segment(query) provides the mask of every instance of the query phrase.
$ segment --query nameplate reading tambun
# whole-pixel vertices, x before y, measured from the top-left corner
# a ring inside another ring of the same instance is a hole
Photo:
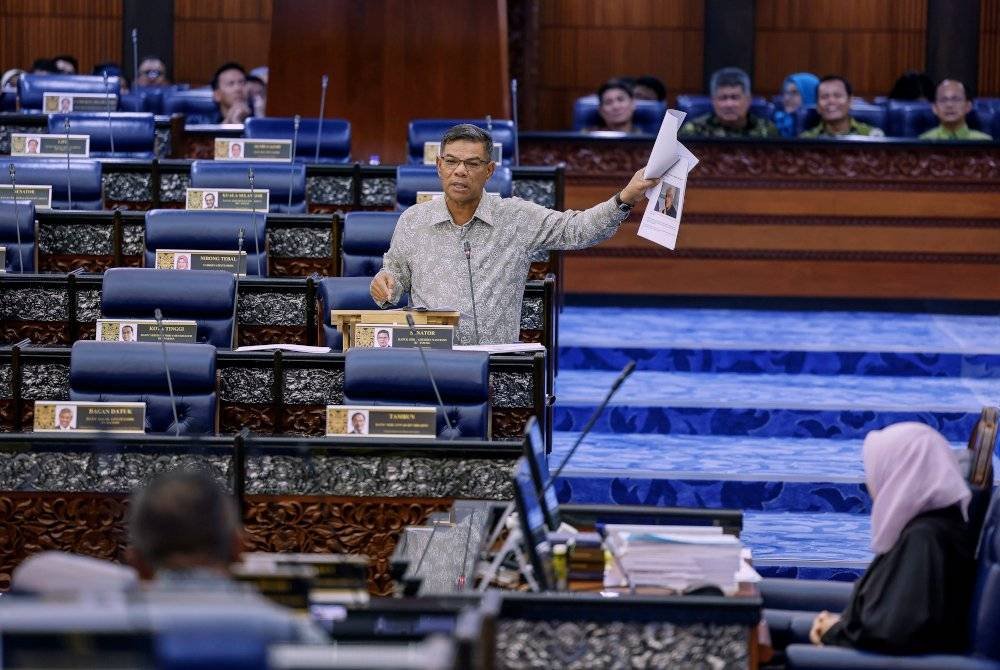
[[[77,112],[116,112],[118,105],[118,97],[114,94],[83,94],[47,92],[43,96],[43,112],[47,114]]]
[[[436,160],[440,152],[441,142],[424,142],[424,150],[423,163],[426,165],[432,165],[436,164]],[[491,160],[499,165],[502,160],[502,143],[494,142],[491,154]]]
[[[189,188],[186,191],[185,206],[186,210],[254,211],[267,213],[269,208],[269,191],[265,189],[211,189]]]
[[[145,433],[145,403],[137,402],[96,402],[74,401],[35,401],[34,406],[34,432],[110,432]]]
[[[391,406],[358,406],[328,405],[327,410],[326,435],[341,437],[390,437],[437,438],[437,409],[433,407]]]
[[[17,185],[16,189],[10,185],[0,185],[0,200],[5,201],[18,201],[24,203],[30,202],[34,204],[36,210],[45,209],[51,209],[52,195],[52,185]]]
[[[419,326],[415,327],[379,324],[355,324],[352,339],[352,347],[367,348],[411,348],[422,347],[432,349],[452,349],[454,342],[454,327],[437,325],[433,326]]]
[[[96,323],[96,341],[132,342],[160,342],[162,337],[162,341],[169,343],[197,343],[197,325],[196,321],[162,320],[163,327],[162,331],[155,320],[130,320],[98,319]]]
[[[89,157],[90,149],[90,135],[42,134],[27,134],[13,133],[11,137],[11,156],[55,156],[64,157],[68,154],[72,157],[85,158]]]
[[[248,161],[292,162],[292,152],[291,140],[275,139],[244,139],[216,138],[214,142],[214,160],[241,161]]]
[[[155,268],[160,269],[195,270],[217,270],[229,272],[243,276],[246,272],[246,252],[209,250],[192,250],[158,249],[155,253]]]

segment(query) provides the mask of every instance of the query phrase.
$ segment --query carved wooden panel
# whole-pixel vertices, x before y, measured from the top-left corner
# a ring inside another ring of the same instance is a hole
[[[527,343],[543,343],[542,340],[543,331],[539,329],[522,329],[520,332],[520,341]]]
[[[332,258],[279,258],[271,257],[268,261],[270,277],[306,277],[314,273],[324,276],[330,276],[334,275]],[[310,213],[321,213],[310,210]]]
[[[67,273],[77,269],[82,269],[89,273],[101,273],[105,270],[114,266],[113,255],[103,255],[86,256],[82,255],[41,254],[39,258],[39,267],[44,272],[54,272]]]
[[[220,405],[220,419],[219,432],[225,434],[238,432],[244,427],[248,427],[253,433],[271,434],[275,426],[275,417],[270,405],[258,405],[246,403],[238,403],[222,401]]]
[[[325,435],[326,415],[325,405],[286,405],[283,420],[284,430],[283,434],[290,435],[321,436]]]
[[[285,343],[306,344],[306,326],[274,325],[240,325],[238,338],[240,346],[244,346],[264,344],[270,344],[278,342]]]
[[[510,439],[519,439],[523,436],[528,418],[534,415],[534,410],[529,408],[494,408],[492,414],[492,438],[497,440]]]
[[[0,337],[6,342],[17,342],[25,338],[30,339],[34,345],[66,345],[70,344],[68,337],[67,322],[61,322],[21,321],[5,320],[0,327]]]
[[[14,403],[12,399],[8,398],[2,398],[0,401],[0,431],[7,432],[11,432],[15,430],[14,421]]]

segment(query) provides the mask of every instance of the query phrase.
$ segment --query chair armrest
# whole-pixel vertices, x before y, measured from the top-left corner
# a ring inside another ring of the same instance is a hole
[[[1000,663],[991,660],[955,655],[938,655],[894,656],[869,653],[841,647],[822,647],[795,644],[787,647],[788,668],[815,670],[937,670],[944,668],[951,670],[1000,670]]]
[[[853,583],[816,580],[772,578],[767,578],[758,584],[758,589],[764,601],[765,608],[773,609],[806,611],[818,613],[823,610],[838,613],[845,609],[850,600],[853,589]]]
[[[708,525],[721,526],[724,532],[738,535],[742,528],[742,511],[734,509],[713,509],[670,507],[660,507],[648,505],[560,504],[559,511],[563,521],[574,526],[592,527],[598,523],[668,525],[674,524],[687,525]]]

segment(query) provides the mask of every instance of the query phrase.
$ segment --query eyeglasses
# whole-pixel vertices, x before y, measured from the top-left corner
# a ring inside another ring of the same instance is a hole
[[[966,102],[966,98],[962,97],[939,97],[934,101],[939,104],[958,104]]]
[[[452,172],[457,169],[459,165],[464,165],[466,169],[471,172],[477,171],[485,167],[490,162],[477,158],[462,160],[452,156],[448,155],[441,158],[442,164],[446,172]]]
[[[146,76],[152,79],[158,78],[162,75],[162,71],[155,69],[149,70],[140,70],[139,73],[140,76]]]

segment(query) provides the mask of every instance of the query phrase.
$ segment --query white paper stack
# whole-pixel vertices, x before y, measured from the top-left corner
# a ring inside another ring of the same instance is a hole
[[[606,527],[608,548],[618,558],[607,562],[604,580],[605,587],[655,587],[681,591],[694,587],[710,585],[719,587],[726,594],[735,593],[738,586],[736,577],[741,568],[743,547],[739,539],[732,535],[723,534],[718,527],[664,526],[632,526],[610,525]],[[627,581],[621,571],[628,575]]]

